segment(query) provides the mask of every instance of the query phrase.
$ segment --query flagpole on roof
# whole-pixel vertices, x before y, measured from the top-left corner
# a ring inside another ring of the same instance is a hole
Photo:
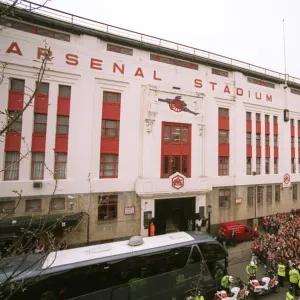
[[[285,86],[287,86],[287,79],[286,64],[286,48],[285,33],[285,22],[283,18],[282,22],[283,20],[283,35],[284,51],[284,66],[285,82]]]

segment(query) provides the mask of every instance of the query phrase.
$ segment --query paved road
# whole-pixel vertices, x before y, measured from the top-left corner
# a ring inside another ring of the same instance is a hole
[[[235,277],[240,277],[245,283],[246,281],[246,265],[250,262],[248,261],[229,265],[229,274]],[[285,285],[285,286],[281,289],[279,293],[275,294],[276,293],[271,293],[267,295],[262,296],[261,299],[276,300],[284,300],[287,291],[289,286],[289,284],[286,280]],[[259,265],[258,270],[258,277],[256,278],[261,278],[266,275],[263,275],[266,271],[263,266]]]

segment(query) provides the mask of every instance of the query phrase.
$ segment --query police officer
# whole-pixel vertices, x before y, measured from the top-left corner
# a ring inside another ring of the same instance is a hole
[[[204,298],[201,294],[201,291],[199,290],[196,297],[195,296],[194,300],[204,300]]]
[[[279,281],[281,287],[284,287],[284,281],[286,274],[286,266],[284,265],[282,260],[280,261],[279,262],[277,266],[277,273]]]
[[[292,264],[292,268],[289,272],[289,279],[291,286],[293,295],[297,294],[296,293],[298,282],[299,277],[299,273],[297,269],[295,268],[295,264]]]
[[[286,294],[286,300],[294,300],[294,297],[292,293],[293,291],[292,287],[290,287]]]
[[[246,267],[246,271],[249,277],[249,280],[255,279],[256,277],[257,267],[253,261],[251,261],[250,264],[249,263]]]
[[[227,275],[223,276],[223,277],[221,281],[221,288],[225,291],[226,291],[228,295],[231,294],[231,284],[233,281],[233,277],[228,275]]]

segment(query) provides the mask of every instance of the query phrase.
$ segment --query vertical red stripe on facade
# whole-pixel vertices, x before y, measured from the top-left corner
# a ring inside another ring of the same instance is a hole
[[[274,135],[278,135],[278,124],[273,124],[273,127]]]
[[[270,124],[271,123],[267,122],[265,124],[265,134],[270,134]]]
[[[250,119],[251,120],[247,119],[246,122],[246,132],[247,132],[251,133],[252,131],[252,120]]]
[[[24,103],[24,98],[25,80],[15,79],[12,78],[10,81],[10,86],[8,102],[8,111],[9,119],[14,119],[18,114],[18,113],[22,111]],[[7,130],[5,138],[5,151],[9,151],[20,152],[21,146],[21,142],[22,120],[22,115],[16,122],[13,122],[12,126]]]
[[[256,120],[256,133],[261,133],[261,121],[260,120]]]

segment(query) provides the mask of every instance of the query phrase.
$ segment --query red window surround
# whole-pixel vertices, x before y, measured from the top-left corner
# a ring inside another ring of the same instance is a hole
[[[161,178],[167,178],[173,174],[177,172],[182,174],[187,177],[191,176],[191,124],[176,123],[162,122],[162,137],[161,160]]]
[[[246,132],[249,133],[247,132],[251,133],[252,131],[252,121],[251,116],[252,118],[252,113],[250,112],[246,112]]]
[[[101,146],[100,151],[102,155],[102,153],[113,154],[119,154],[119,130],[120,120],[121,98],[121,94],[119,93],[105,91],[103,94],[103,100],[102,123]]]
[[[59,85],[58,101],[57,110],[57,119],[56,134],[55,149],[56,153],[67,153],[68,151],[68,140],[69,126],[69,122],[71,94],[71,86]]]
[[[23,108],[24,102],[24,96],[25,82],[24,80],[11,78],[10,81],[10,86],[8,104],[9,117],[7,121],[8,123],[14,119],[17,115]],[[21,139],[22,121],[22,117],[19,117],[17,121],[13,122],[10,128],[6,133],[5,140],[5,151],[14,151],[19,152],[21,148]]]

